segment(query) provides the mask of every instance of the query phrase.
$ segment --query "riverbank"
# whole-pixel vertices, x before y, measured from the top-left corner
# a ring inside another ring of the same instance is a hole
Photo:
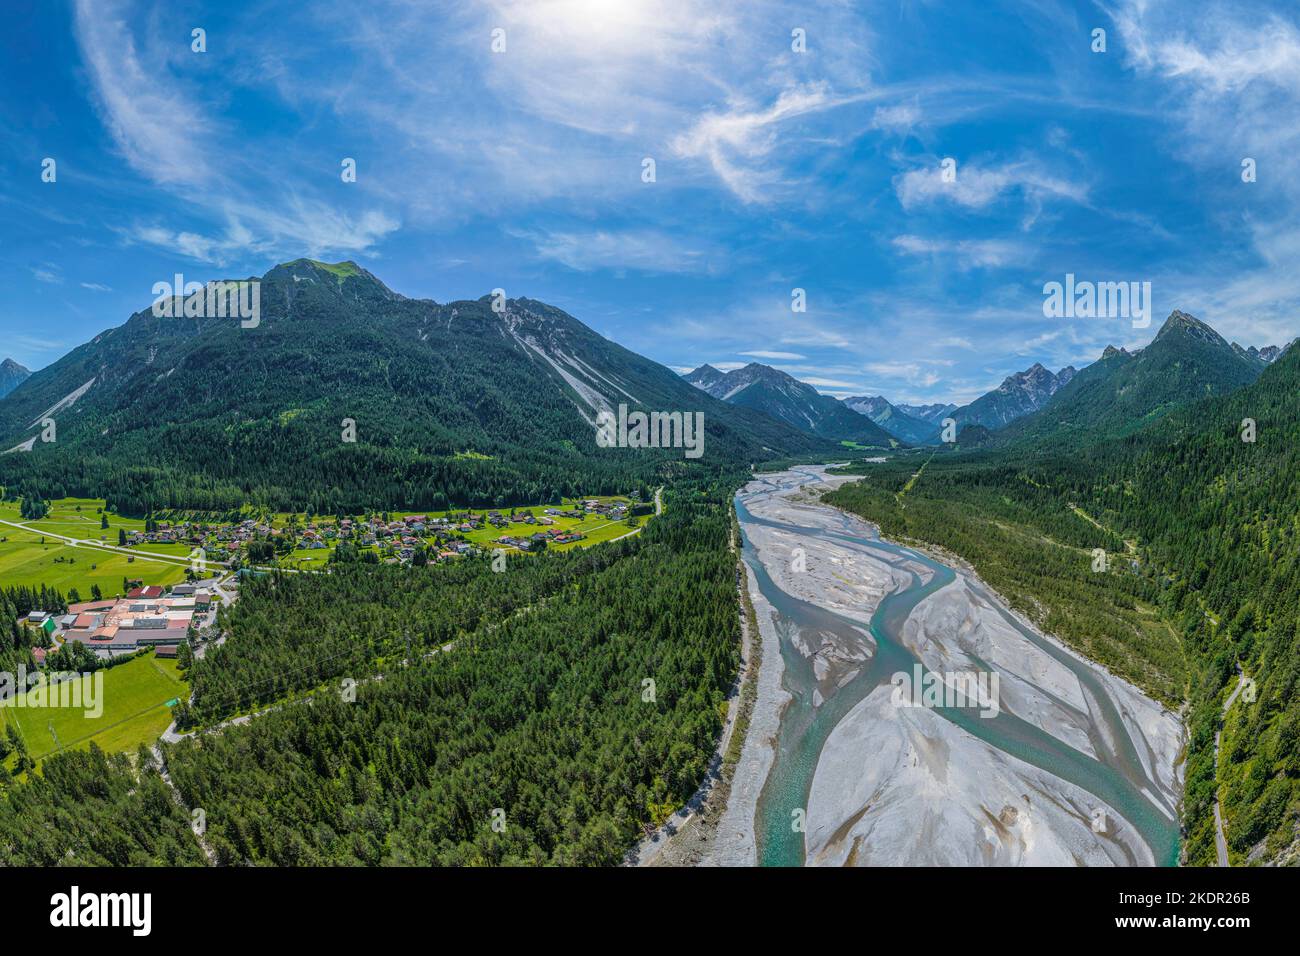
[[[823,469],[800,468],[755,479],[740,494],[751,519],[742,523],[769,590],[756,600],[765,650],[784,647],[791,664],[807,660],[808,686],[791,691],[762,681],[754,719],[776,724],[776,733],[751,734],[736,774],[749,795],[772,775],[783,724],[797,696],[810,728],[823,716],[824,739],[808,737],[810,780],[780,773],[789,803],[800,785],[807,791],[804,851],[808,864],[1090,865],[1170,863],[1176,854],[1183,732],[1176,716],[1132,686],[1052,640],[1010,609],[963,561],[948,569],[920,553],[883,542],[869,523],[818,502],[818,492],[854,477],[826,476]],[[999,713],[984,721],[963,708],[899,708],[891,698],[890,674],[869,672],[881,655],[885,672],[910,660],[932,673],[981,672],[999,677]],[[778,832],[782,820],[754,820],[738,786],[720,832],[713,863],[750,863],[762,857],[755,833]],[[776,614],[772,599],[798,617],[811,604],[852,625],[809,627]],[[852,634],[870,620],[874,634],[882,624],[876,613],[886,599],[896,620],[883,613],[882,649],[866,633],[857,642]],[[844,714],[823,705],[838,694],[832,705],[851,703]],[[905,591],[917,595],[913,606],[900,602]]]

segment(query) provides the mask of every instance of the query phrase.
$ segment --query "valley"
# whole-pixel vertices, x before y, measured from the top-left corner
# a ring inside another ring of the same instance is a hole
[[[709,862],[727,865],[1169,865],[1178,858],[1177,816],[1184,731],[1175,715],[1127,684],[1056,644],[1006,608],[978,578],[876,537],[873,528],[817,501],[820,493],[846,480],[809,468],[769,475],[747,485],[737,498],[766,663],[750,735]],[[891,677],[916,666],[939,673],[990,669],[1001,676],[1000,712],[988,720],[969,707],[900,708],[891,699]]]
[[[734,865],[1164,866],[1229,862],[1288,852],[1284,775],[1252,756],[1261,746],[1285,760],[1290,723],[1240,703],[1224,716],[1228,667],[1269,676],[1261,608],[1235,606],[1212,570],[1192,564],[1161,500],[1191,496],[1195,480],[1159,491],[1173,444],[1192,446],[1218,485],[1245,480],[1221,428],[1252,415],[1274,435],[1300,352],[1241,348],[1177,310],[1143,350],[1106,349],[1094,364],[1053,373],[1037,362],[971,403],[896,404],[876,395],[836,399],[778,369],[752,362],[726,373],[706,364],[683,377],[602,339],[569,315],[532,299],[439,304],[400,296],[356,264],[293,260],[264,275],[266,312],[255,327],[161,324],[147,311],[26,379],[0,405],[0,428],[24,449],[0,456],[0,593],[13,628],[2,662],[30,667],[52,649],[23,618],[92,596],[184,581],[195,554],[220,573],[240,572],[238,595],[179,667],[145,654],[104,672],[114,700],[107,724],[13,708],[5,717],[26,750],[9,752],[0,821],[38,789],[54,805],[71,799],[80,774],[114,776],[128,804],[162,782],[176,807],[240,806],[197,848],[121,835],[142,859],[229,863],[619,863]],[[602,447],[592,429],[613,408],[658,407],[700,413],[708,449],[697,461],[673,447]],[[320,343],[341,334],[377,363],[368,371],[330,362]],[[37,413],[60,418],[58,442],[19,441]],[[490,365],[511,387],[485,396],[465,383]],[[1254,465],[1277,492],[1283,469],[1272,445]],[[233,402],[213,399],[214,374],[247,383]],[[67,831],[60,852],[97,853],[91,833]],[[1281,556],[1290,534],[1267,518],[1257,532]],[[280,778],[299,799],[287,816],[271,811]],[[1228,548],[1213,513],[1200,511],[1203,540]],[[145,402],[137,390],[160,357],[167,366]],[[509,837],[492,825],[498,809],[524,823]],[[1261,690],[1267,701],[1290,692],[1276,677]],[[414,329],[418,356],[395,348]],[[172,809],[153,808],[162,834]],[[90,814],[112,829],[107,805]]]

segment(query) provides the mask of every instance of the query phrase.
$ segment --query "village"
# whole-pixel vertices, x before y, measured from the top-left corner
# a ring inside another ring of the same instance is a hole
[[[362,516],[311,516],[289,515],[250,517],[234,522],[147,519],[142,530],[120,530],[118,544],[125,547],[183,545],[202,550],[201,558],[221,562],[235,568],[249,566],[317,567],[325,562],[370,554],[382,564],[427,564],[493,548],[527,552],[610,539],[635,527],[640,516],[653,513],[653,504],[626,497],[575,499],[567,505],[478,510],[468,509],[432,514],[393,514],[385,512]]]

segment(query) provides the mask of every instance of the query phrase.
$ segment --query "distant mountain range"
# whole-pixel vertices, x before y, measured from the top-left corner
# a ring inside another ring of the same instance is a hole
[[[127,511],[166,507],[228,508],[246,501],[286,510],[489,504],[553,501],[560,495],[622,491],[690,467],[732,468],[776,457],[829,453],[835,445],[748,408],[712,399],[670,370],[609,341],[560,310],[529,298],[438,303],[400,296],[353,262],[329,264],[302,259],[276,266],[260,278],[261,321],[247,329],[235,318],[157,318],[148,307],[38,372],[0,404],[0,468],[0,484],[54,497],[59,493],[104,496]],[[616,413],[619,405],[647,411],[703,413],[706,442],[699,463],[686,462],[682,449],[598,448],[594,424],[600,412]],[[57,441],[38,440],[45,417],[57,421]],[[356,442],[344,440],[345,419],[354,423]]]
[[[24,382],[32,373],[26,368],[10,358],[6,358],[0,364],[0,398],[6,396]]]
[[[869,418],[886,431],[901,441],[911,445],[931,444],[938,439],[940,429],[936,422],[909,414],[880,396],[855,396],[842,399],[843,404],[854,411]],[[949,410],[954,406],[941,405],[927,407]]]
[[[1041,408],[1075,376],[1076,370],[1070,365],[1055,374],[1037,362],[1029,368],[1006,378],[998,388],[952,413],[959,430],[970,425],[978,425],[993,431]]]
[[[938,444],[942,438],[944,421],[951,419],[956,423],[954,434],[960,434],[968,429],[967,439],[976,436],[981,438],[1040,408],[1075,375],[1074,367],[1067,367],[1054,374],[1037,362],[1028,369],[1006,378],[998,388],[961,407],[950,404],[915,406],[894,405],[881,396],[851,397],[842,400],[846,406],[868,417],[898,439],[911,445]]]
[[[953,411],[957,409],[957,405],[950,403],[934,403],[936,404],[918,405],[898,404],[894,406],[905,415],[928,422],[934,423],[939,421]]]
[[[1024,438],[1040,439],[1049,434],[1101,431],[1119,434],[1132,431],[1171,408],[1205,395],[1223,394],[1251,381],[1290,346],[1245,347],[1228,343],[1210,327],[1183,312],[1175,311],[1150,345],[1133,353],[1109,346],[1097,361],[1080,372],[1070,365],[1054,373],[1039,363],[1006,378],[997,388],[963,407],[948,403],[922,405],[893,404],[883,396],[852,396],[839,401],[841,407],[867,419],[896,441],[911,446],[940,444],[944,420],[953,419],[961,444],[1003,443]],[[748,407],[814,435],[843,440],[860,428],[832,410],[834,400],[781,371],[756,363],[725,373],[707,364],[688,374],[685,379],[716,398]]]
[[[846,441],[888,448],[894,445],[889,433],[866,416],[859,414],[832,397],[820,394],[813,386],[801,382],[784,372],[759,363],[752,363],[741,368],[724,373],[709,365],[701,366],[685,376],[685,381],[715,398],[742,407],[748,408],[814,436],[835,441]]]

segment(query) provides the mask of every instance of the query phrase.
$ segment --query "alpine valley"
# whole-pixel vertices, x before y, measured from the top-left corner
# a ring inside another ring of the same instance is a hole
[[[260,320],[158,317],[146,308],[19,382],[0,402],[0,483],[22,517],[7,528],[83,561],[129,559],[144,577],[169,568],[169,544],[225,557],[208,587],[232,589],[224,607],[186,641],[180,678],[189,689],[163,734],[90,735],[88,750],[10,740],[0,822],[12,861],[53,862],[71,851],[99,863],[822,862],[871,850],[883,862],[1053,862],[1059,852],[1093,862],[1212,862],[1220,849],[1236,861],[1290,861],[1297,853],[1298,606],[1291,583],[1300,572],[1295,415],[1300,353],[1280,346],[1241,348],[1179,310],[1142,349],[1109,348],[1081,370],[1033,365],[972,402],[908,405],[877,396],[833,397],[779,369],[754,362],[724,373],[705,363],[685,377],[615,344],[560,310],[528,298],[439,303],[402,296],[357,263],[294,259],[260,276]],[[910,653],[938,668],[926,635],[956,643],[1021,690],[1002,701],[1011,721],[1027,719],[1031,701],[1088,693],[1107,703],[1089,725],[1067,706],[1034,717],[1045,734],[1030,752],[998,722],[972,739],[961,719],[907,729],[947,741],[953,795],[943,804],[919,802],[903,764],[874,815],[858,805],[853,735],[893,739],[874,716],[885,661]],[[88,606],[44,582],[1,591],[12,634],[4,662],[34,669],[53,653],[93,668],[117,659],[73,613],[46,635],[16,621]],[[601,447],[596,424],[617,409],[704,415],[705,453],[695,461],[679,448]],[[1125,825],[1101,843],[1067,816],[1043,818],[1034,851],[1022,843],[1029,787],[1067,802],[1098,799]],[[937,855],[904,839],[915,825],[957,830],[999,799],[1005,829]],[[488,804],[531,808],[508,838],[455,810],[488,774]],[[29,807],[79,803],[88,823],[36,844],[22,833]],[[701,798],[723,838],[710,850],[662,826]],[[619,536],[509,530],[611,513],[634,515]],[[618,703],[646,672],[671,691],[671,706],[647,712]],[[337,708],[325,688],[347,673],[382,675],[354,707]],[[807,840],[776,839],[790,801],[813,801]],[[218,822],[200,845],[176,815],[180,805],[207,807]],[[1213,733],[1227,697],[1247,675],[1258,696]],[[119,531],[117,547],[76,525],[90,506]],[[331,795],[287,813],[273,809],[285,779],[296,792]],[[1137,790],[1113,777],[1133,752],[1145,752]],[[289,558],[319,545],[329,561],[295,574]],[[1025,653],[1054,655],[1060,672],[1018,669]],[[140,815],[152,826],[106,844],[101,835]],[[771,675],[781,672],[798,708],[782,711]],[[356,808],[357,822],[324,824],[337,804]],[[93,777],[109,789],[86,805],[78,788]],[[400,753],[385,726],[394,719],[408,727]],[[773,622],[804,636],[783,650]],[[1016,759],[985,779],[967,769]],[[531,554],[539,537],[572,548]],[[788,554],[803,554],[807,573],[791,576]],[[541,763],[524,777],[507,769],[521,759]],[[239,728],[224,723],[251,710],[264,715]],[[801,655],[821,660],[802,685]],[[304,737],[310,726],[330,727],[334,739]],[[561,727],[584,727],[577,752]],[[424,666],[399,666],[423,648]],[[134,765],[119,752],[145,745]]]

